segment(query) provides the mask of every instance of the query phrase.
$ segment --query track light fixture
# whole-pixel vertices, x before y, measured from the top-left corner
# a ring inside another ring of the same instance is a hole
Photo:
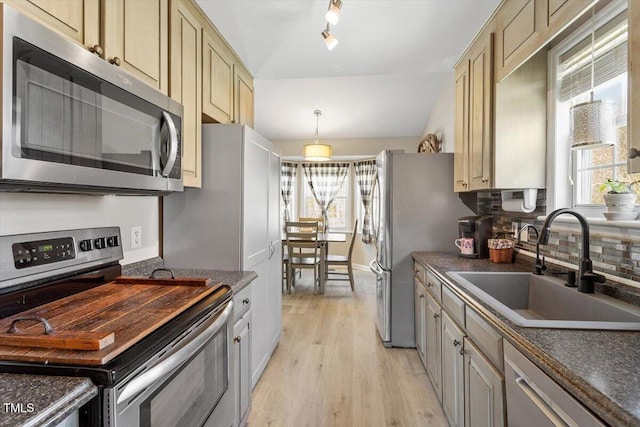
[[[330,32],[330,28],[328,23],[326,29],[321,33],[323,37],[328,50],[331,50],[336,47],[338,43],[338,39],[333,36]]]
[[[340,12],[342,5],[342,0],[330,0],[329,8],[325,16],[326,21],[332,25],[336,25],[338,23]]]

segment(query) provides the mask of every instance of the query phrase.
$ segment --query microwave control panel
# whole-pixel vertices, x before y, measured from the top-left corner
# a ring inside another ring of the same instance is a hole
[[[14,243],[12,246],[15,268],[19,269],[58,262],[76,258],[76,253],[73,238],[69,237],[61,238],[26,242]]]

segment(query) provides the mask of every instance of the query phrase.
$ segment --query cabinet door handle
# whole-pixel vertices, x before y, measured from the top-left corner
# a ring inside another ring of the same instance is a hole
[[[440,315],[438,313],[434,313],[433,316],[434,319],[436,319],[440,317]]]
[[[249,304],[250,300],[249,298],[246,298],[242,300],[243,305]]]
[[[424,294],[419,294],[420,299],[421,298],[424,298]]]
[[[454,346],[458,346],[461,342],[455,339],[454,338],[453,344]]]
[[[234,338],[234,343],[240,343],[241,341],[241,336],[238,336]]]
[[[482,178],[482,182],[485,183],[486,183],[490,180],[487,178]]]
[[[466,350],[462,349],[459,351],[460,355],[465,356],[463,355],[468,354],[468,352]]]
[[[427,282],[427,287],[431,288],[432,287],[434,286],[433,283],[429,282]]]
[[[110,63],[116,66],[120,66],[121,64],[121,59],[118,57],[114,57],[109,60]]]
[[[103,53],[104,53],[103,49],[100,45],[96,44],[96,45],[89,47],[88,50],[98,56],[102,57]]]

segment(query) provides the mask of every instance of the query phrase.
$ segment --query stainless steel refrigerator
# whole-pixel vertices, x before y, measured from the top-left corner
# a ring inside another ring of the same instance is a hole
[[[376,324],[383,343],[388,347],[415,347],[414,324],[414,288],[412,251],[451,251],[455,249],[454,241],[457,237],[457,218],[474,214],[461,200],[453,189],[453,153],[415,154],[386,150],[376,157],[377,179],[374,190],[373,227],[376,234],[376,258],[371,261],[370,267],[376,276],[376,289],[377,307]]]

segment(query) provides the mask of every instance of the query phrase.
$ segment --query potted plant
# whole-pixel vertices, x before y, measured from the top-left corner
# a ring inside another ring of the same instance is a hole
[[[636,214],[633,212],[635,207],[636,195],[632,190],[632,186],[639,181],[629,182],[620,181],[609,178],[599,185],[599,191],[604,192],[604,199],[607,210],[605,216],[609,219],[635,219]]]

